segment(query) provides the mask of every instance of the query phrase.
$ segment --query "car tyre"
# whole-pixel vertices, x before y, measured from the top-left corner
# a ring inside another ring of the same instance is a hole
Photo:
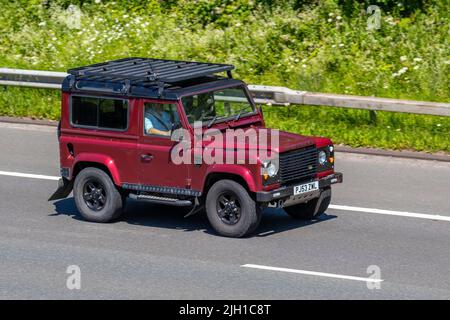
[[[237,238],[246,236],[253,232],[258,226],[261,220],[262,211],[258,204],[254,201],[246,189],[240,184],[231,180],[220,180],[213,185],[209,190],[206,199],[206,211],[208,219],[211,225],[217,233],[223,236]]]
[[[99,168],[89,167],[84,169],[77,175],[75,179],[73,192],[76,205],[79,212],[88,221],[105,223],[117,219],[122,213],[124,198],[114,184],[109,175]]]

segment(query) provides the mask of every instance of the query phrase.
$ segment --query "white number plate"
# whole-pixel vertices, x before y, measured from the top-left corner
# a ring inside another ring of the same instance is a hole
[[[313,181],[315,182],[312,182],[296,186],[294,186],[294,195],[296,195],[312,191],[316,190],[319,188],[319,184],[318,181]]]

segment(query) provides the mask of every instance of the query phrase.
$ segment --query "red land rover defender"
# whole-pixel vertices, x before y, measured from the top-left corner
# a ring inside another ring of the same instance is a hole
[[[48,200],[66,198],[72,190],[77,208],[85,219],[96,222],[107,222],[119,218],[127,197],[134,199],[177,206],[186,206],[190,211],[188,215],[205,211],[212,226],[221,236],[242,237],[251,233],[258,227],[263,209],[269,206],[281,207],[293,218],[311,219],[325,212],[331,200],[331,184],[342,182],[342,174],[334,171],[334,149],[330,139],[304,136],[266,128],[261,109],[257,108],[245,83],[232,78],[231,65],[139,58],[127,58],[69,70],[69,76],[63,81],[61,118],[58,130],[60,153],[61,177],[58,189]],[[216,75],[226,71],[226,76]],[[230,132],[235,136],[227,139]]]

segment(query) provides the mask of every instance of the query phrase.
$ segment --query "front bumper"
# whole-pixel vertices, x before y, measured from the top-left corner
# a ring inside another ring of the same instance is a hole
[[[288,198],[294,195],[294,186],[298,185],[302,183],[295,183],[297,184],[282,187],[269,191],[256,192],[256,198],[257,202],[271,202],[275,200],[283,199]],[[335,172],[335,173],[316,180],[319,182],[319,190],[327,187],[333,184],[339,183],[343,183],[343,174],[339,172]],[[318,197],[321,192],[316,192]],[[303,182],[303,183],[306,183],[309,181]]]

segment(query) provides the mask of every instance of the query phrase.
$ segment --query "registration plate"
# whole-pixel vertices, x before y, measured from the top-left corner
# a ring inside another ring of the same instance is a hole
[[[311,191],[318,190],[319,186],[318,180],[313,182],[311,182],[296,186],[294,186],[294,195],[296,195],[306,193]]]

